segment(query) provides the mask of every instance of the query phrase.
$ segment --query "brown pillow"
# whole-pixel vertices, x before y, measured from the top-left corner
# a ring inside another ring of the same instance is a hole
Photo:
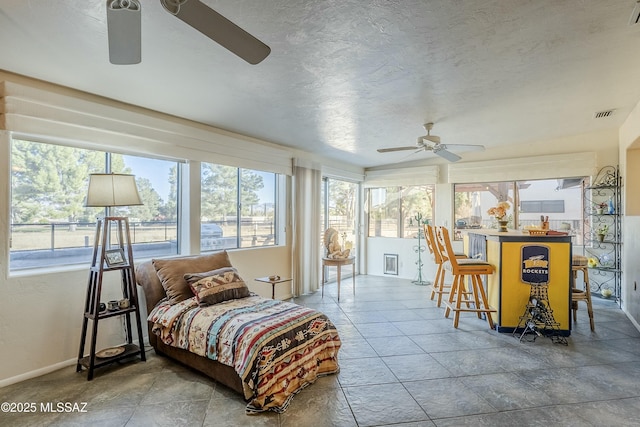
[[[185,273],[198,272],[205,272],[225,267],[231,267],[231,263],[226,251],[221,251],[212,254],[201,256],[177,258],[173,259],[157,259],[151,260],[165,291],[170,304],[175,304],[186,299],[193,297],[193,292],[184,277]]]
[[[238,274],[237,270],[232,267],[226,267],[203,273],[199,273],[185,274],[184,277],[188,282],[200,305],[210,305],[234,299],[243,298],[250,295],[249,290],[243,279]]]

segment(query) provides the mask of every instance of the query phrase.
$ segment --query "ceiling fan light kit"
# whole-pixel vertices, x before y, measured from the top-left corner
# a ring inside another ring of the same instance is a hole
[[[107,0],[107,17],[108,33],[109,59],[112,64],[121,65],[137,64],[141,62],[141,7],[138,0]]]
[[[226,18],[198,0],[159,0],[167,12],[178,18],[250,64],[258,64],[270,54],[271,50],[268,46]],[[141,63],[141,8],[139,0],[107,0],[107,19],[110,63],[118,65],[135,64]]]

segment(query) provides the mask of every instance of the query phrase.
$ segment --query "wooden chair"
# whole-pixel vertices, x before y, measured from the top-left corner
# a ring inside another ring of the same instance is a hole
[[[595,331],[595,324],[594,320],[591,296],[590,286],[588,273],[587,258],[583,256],[573,256],[572,263],[572,303],[573,319],[575,323],[577,319],[578,302],[582,301],[586,303],[590,322],[591,331]],[[582,272],[583,280],[583,288],[577,288],[577,280],[578,272]]]
[[[448,300],[444,302],[446,306],[445,317],[449,316],[450,312],[454,311],[453,327],[458,328],[460,312],[475,312],[480,319],[485,312],[487,321],[491,329],[495,329],[491,313],[498,311],[489,307],[481,276],[494,273],[494,266],[486,261],[470,258],[457,258],[453,250],[449,232],[446,227],[437,227],[435,231],[436,240],[444,249],[444,254],[447,259],[443,264],[445,269],[450,270],[453,276],[453,281]],[[466,291],[464,279],[469,276],[470,290]],[[461,303],[465,303],[464,308]]]
[[[436,274],[433,283],[430,298],[432,301],[437,294],[437,306],[440,307],[442,302],[443,295],[448,294],[448,291],[452,286],[445,284],[445,274],[444,263],[447,259],[445,255],[443,254],[444,248],[439,245],[436,239],[435,234],[434,227],[425,223],[424,230],[425,238],[429,252],[430,252],[437,267]],[[466,254],[460,253],[455,253],[456,258],[467,258]]]

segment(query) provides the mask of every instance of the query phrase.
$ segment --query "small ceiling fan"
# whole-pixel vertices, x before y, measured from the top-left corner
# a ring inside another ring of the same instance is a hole
[[[159,0],[167,12],[180,19],[241,58],[251,64],[258,64],[270,54],[271,48],[229,20],[198,0]],[[136,64],[141,62],[141,6],[139,0],[107,0],[107,16],[110,63],[115,64]]]
[[[463,151],[480,151],[484,150],[484,146],[480,145],[462,144],[441,144],[439,136],[430,135],[430,132],[435,124],[430,122],[423,125],[428,134],[418,138],[416,145],[410,146],[387,148],[382,148],[377,150],[378,152],[383,153],[399,151],[415,150],[415,153],[426,151],[430,151],[439,156],[451,162],[456,162],[462,158],[448,150]]]

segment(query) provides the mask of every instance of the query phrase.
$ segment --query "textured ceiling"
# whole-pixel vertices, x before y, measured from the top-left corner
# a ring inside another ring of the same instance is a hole
[[[366,167],[398,162],[407,159],[407,152],[379,154],[376,148],[412,145],[423,132],[422,123],[435,121],[434,131],[445,143],[482,144],[491,147],[521,144],[618,127],[640,99],[640,26],[627,25],[636,0],[370,0],[208,0],[204,2],[269,45],[273,52],[260,65],[249,65],[166,12],[158,0],[142,0],[142,64],[115,66],[108,62],[106,0],[3,0],[0,4],[0,68],[226,129]],[[614,117],[594,121],[594,111],[616,108]],[[433,153],[419,153],[411,159],[428,159]]]

